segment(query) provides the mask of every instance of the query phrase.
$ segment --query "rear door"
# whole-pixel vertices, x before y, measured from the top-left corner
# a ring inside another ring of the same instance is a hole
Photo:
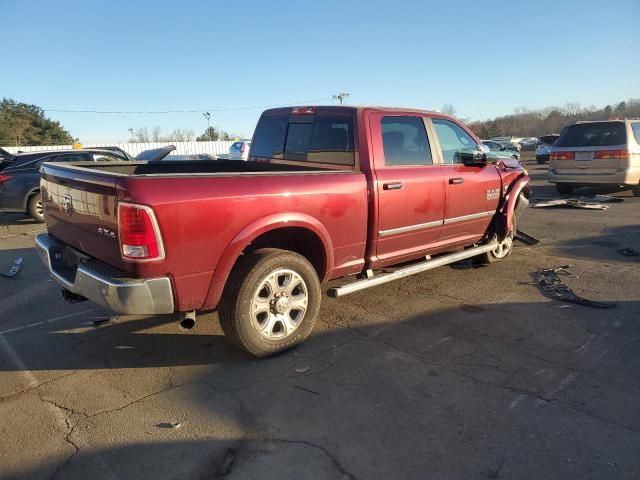
[[[424,118],[418,115],[375,112],[369,118],[374,158],[378,206],[377,231],[377,257],[383,263],[392,259],[415,256],[421,251],[427,250],[440,237],[444,212],[445,193],[442,167],[434,162],[431,142],[428,137]]]
[[[496,168],[491,163],[484,166],[467,166],[462,163],[465,155],[473,155],[479,147],[474,138],[458,124],[447,119],[433,118],[431,122],[437,140],[438,154],[441,158],[446,192],[443,230],[441,239],[453,242],[464,242],[481,237],[485,233],[490,222],[497,209],[501,192],[501,178]]]

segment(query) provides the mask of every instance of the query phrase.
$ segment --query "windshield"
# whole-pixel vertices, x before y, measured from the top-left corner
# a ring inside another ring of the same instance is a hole
[[[571,147],[594,146],[610,146],[626,144],[626,131],[624,123],[620,122],[599,122],[595,123],[575,124],[568,127],[561,135],[555,144],[556,147]]]
[[[290,160],[347,165],[354,165],[354,131],[353,118],[349,115],[323,115],[266,115],[262,117],[256,129],[251,149],[251,156],[261,158]]]

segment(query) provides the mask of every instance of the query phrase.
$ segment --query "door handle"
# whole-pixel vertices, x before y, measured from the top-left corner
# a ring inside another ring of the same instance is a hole
[[[455,185],[460,184],[462,184],[464,180],[460,177],[455,177],[457,178],[450,178],[449,180],[449,184]]]
[[[383,184],[383,189],[386,190],[397,190],[402,189],[403,184],[400,182],[395,182],[393,183],[387,183]]]

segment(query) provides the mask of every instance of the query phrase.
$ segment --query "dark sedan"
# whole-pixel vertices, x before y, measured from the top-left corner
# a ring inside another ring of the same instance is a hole
[[[91,150],[44,151],[14,154],[12,157],[0,164],[0,210],[12,212],[27,212],[35,221],[44,222],[44,214],[40,198],[40,179],[39,168],[43,162],[98,161],[119,161],[128,160],[117,151]]]

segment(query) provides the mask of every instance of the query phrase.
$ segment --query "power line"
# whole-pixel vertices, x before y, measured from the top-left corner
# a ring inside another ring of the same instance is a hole
[[[317,102],[332,99],[329,97],[324,98],[277,104],[269,105],[250,106],[221,108],[206,108],[187,110],[170,110],[148,111],[106,111],[89,109],[83,110],[51,108],[43,108],[44,112],[63,113],[80,113],[103,114],[165,114],[188,113],[216,112],[237,111],[242,110],[259,109],[280,107],[300,104]]]

